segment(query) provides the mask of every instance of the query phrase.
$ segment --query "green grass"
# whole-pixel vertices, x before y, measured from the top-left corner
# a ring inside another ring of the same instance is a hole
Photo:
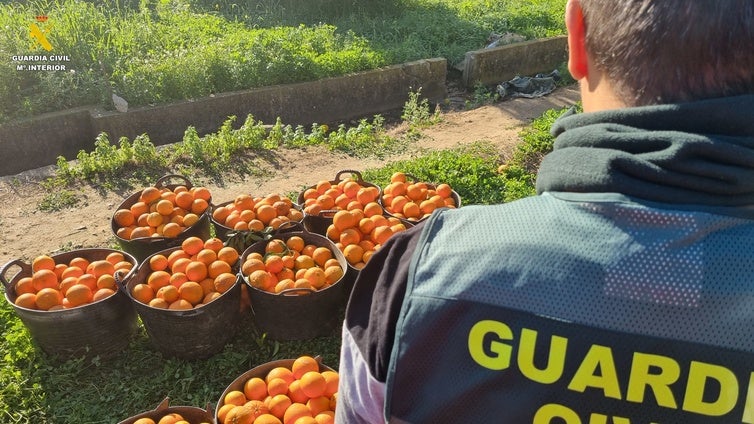
[[[430,57],[446,57],[450,63],[460,62],[466,51],[482,48],[490,33],[516,32],[530,39],[564,34],[563,18],[565,0],[515,0],[493,2],[488,0],[392,0],[377,2],[350,0],[261,0],[245,2],[222,0],[36,0],[28,2],[0,2],[0,46],[0,56],[8,58],[18,55],[44,54],[67,55],[66,71],[46,72],[16,71],[17,64],[7,59],[0,75],[0,122],[83,105],[113,109],[111,96],[113,92],[128,100],[130,106],[143,106],[243,89],[312,80]],[[28,28],[41,13],[50,18],[42,25],[54,49],[48,52],[35,45],[28,35]]]

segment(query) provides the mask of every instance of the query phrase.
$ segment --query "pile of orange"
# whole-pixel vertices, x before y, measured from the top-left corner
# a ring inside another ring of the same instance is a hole
[[[104,259],[91,261],[82,257],[75,257],[67,263],[56,263],[55,259],[46,255],[37,256],[32,262],[32,275],[28,277],[22,277],[16,283],[14,289],[17,296],[14,303],[18,306],[30,309],[45,310],[50,311],[71,308],[88,304],[112,296],[118,290],[114,275],[116,271],[129,272],[133,266],[132,262],[126,260],[123,254],[116,252],[112,252]]]
[[[182,242],[181,247],[171,252],[168,256],[158,253],[149,257],[148,264],[150,271],[145,282],[140,282],[132,287],[131,294],[134,299],[155,308],[178,310],[184,310],[199,307],[214,300],[233,287],[238,278],[233,268],[239,258],[239,254],[234,248],[225,246],[219,238],[213,238],[203,241],[198,237],[189,237]]]
[[[247,255],[241,267],[242,274],[253,288],[272,293],[278,293],[287,289],[302,289],[321,290],[334,284],[344,275],[345,271],[328,247],[311,244],[307,244],[302,237],[293,235],[286,240],[278,239],[269,240],[265,246],[265,253],[252,252]]]
[[[156,420],[151,418],[146,417],[142,418],[136,419],[133,424],[192,424],[179,413],[177,412],[171,412],[163,415]],[[210,424],[206,422],[196,423],[197,424]]]
[[[142,190],[137,201],[128,208],[121,208],[115,211],[113,218],[116,229],[116,234],[121,238],[127,240],[157,236],[173,238],[177,237],[185,230],[198,222],[203,213],[208,209],[211,201],[211,193],[206,187],[188,187],[180,185],[172,189],[167,187],[162,188],[148,187]]]
[[[394,234],[406,230],[406,226],[396,217],[382,216],[382,209],[373,211],[355,209],[353,210],[341,210],[336,212],[333,217],[333,223],[328,226],[326,234],[329,239],[335,242],[338,249],[342,251],[349,264],[355,268],[359,269],[363,268],[374,252]]]
[[[339,377],[337,372],[328,370],[320,371],[319,364],[315,359],[309,356],[301,356],[294,360],[290,368],[281,366],[273,368],[265,375],[248,378],[240,389],[227,391],[217,410],[218,424],[334,424],[334,413],[337,401]]]
[[[349,210],[358,209],[365,210],[368,208],[382,208],[378,203],[380,192],[378,187],[371,185],[362,185],[351,177],[340,180],[335,184],[326,180],[319,181],[316,185],[307,189],[302,193],[303,203],[303,208],[305,213],[316,216],[322,211],[327,210]]]
[[[416,222],[429,216],[435,209],[444,207],[451,208],[459,207],[452,195],[453,191],[450,185],[445,183],[435,185],[424,182],[409,182],[405,173],[395,172],[391,177],[391,181],[383,190],[381,201],[382,205],[389,214],[396,217]]]
[[[263,197],[253,197],[247,194],[239,194],[233,201],[213,209],[212,216],[217,223],[234,230],[245,231],[245,230],[260,231],[269,226],[276,230],[283,224],[290,221],[297,222],[302,220],[304,214],[295,207],[289,198],[276,194],[269,194]]]

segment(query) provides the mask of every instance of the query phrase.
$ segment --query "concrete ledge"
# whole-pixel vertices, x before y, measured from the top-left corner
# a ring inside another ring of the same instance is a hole
[[[187,127],[194,126],[200,135],[215,132],[228,116],[237,115],[239,126],[249,113],[264,123],[274,123],[278,116],[286,124],[307,126],[316,123],[329,123],[372,115],[400,108],[404,105],[410,92],[421,88],[422,96],[437,104],[446,97],[447,64],[445,59],[435,58],[391,66],[375,70],[311,82],[269,87],[222,94],[216,96],[152,107],[133,109],[125,113],[112,112],[100,113],[84,108],[49,114],[0,127],[0,176],[11,175],[30,169],[55,164],[58,156],[74,159],[79,150],[92,151],[97,134],[106,133],[114,144],[121,137],[133,138],[145,132],[155,146],[180,141]]]
[[[556,37],[511,44],[498,47],[467,52],[465,58],[465,65],[462,77],[463,83],[468,89],[479,83],[486,85],[491,85],[510,80],[516,76],[530,76],[542,72],[550,72],[567,60],[567,36]]]

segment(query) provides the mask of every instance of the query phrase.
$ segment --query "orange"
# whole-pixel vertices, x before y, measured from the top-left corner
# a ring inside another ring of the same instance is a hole
[[[300,387],[300,380],[295,380],[289,384],[289,390],[288,395],[292,402],[299,403],[306,403],[309,398],[304,394]]]
[[[265,224],[269,224],[272,219],[278,216],[277,212],[273,206],[264,204],[259,206],[256,210],[257,218]]]
[[[147,284],[140,283],[135,285],[132,290],[132,295],[134,298],[136,300],[146,304],[153,299],[155,294],[153,289]]]
[[[357,224],[356,217],[348,211],[344,210],[338,210],[333,216],[333,224],[335,228],[341,231],[346,230],[344,229],[355,227]]]
[[[170,276],[170,280],[169,284],[178,288],[184,283],[188,281],[190,281],[189,280],[185,273],[179,272],[175,272]]]
[[[335,424],[334,415],[331,411],[326,411],[318,414],[314,417],[317,424]]]
[[[144,418],[140,418],[135,421],[134,420],[134,424],[156,424],[154,420],[150,418],[146,417]]]
[[[37,309],[36,302],[36,293],[25,293],[18,296],[14,302],[15,305],[28,309]]]
[[[316,289],[322,288],[325,285],[326,281],[325,273],[323,269],[318,267],[312,267],[305,270],[304,279],[308,280],[312,287]]]
[[[184,271],[189,280],[194,282],[198,282],[202,280],[207,277],[208,273],[207,267],[204,262],[196,261],[190,261],[187,265],[185,271]]]
[[[153,271],[163,271],[167,269],[169,264],[167,257],[161,254],[154,254],[149,260],[150,269]]]
[[[216,237],[214,237],[207,239],[204,243],[204,247],[205,249],[209,249],[215,252],[216,254],[221,249],[225,246],[224,245],[223,241]]]
[[[54,306],[60,305],[62,301],[62,294],[57,290],[53,288],[44,288],[36,293],[36,305],[38,309],[44,310],[48,310]]]
[[[169,222],[164,225],[162,229],[162,235],[169,238],[177,238],[184,229],[184,227],[177,223]]]
[[[156,297],[165,300],[169,304],[179,299],[179,289],[172,285],[166,285],[157,290]]]
[[[280,293],[285,290],[291,289],[295,287],[294,280],[290,278],[283,278],[278,281],[272,290],[272,292],[276,293]]]
[[[320,246],[315,249],[312,253],[312,258],[316,264],[320,266],[320,267],[324,267],[325,262],[332,258],[332,252],[328,247]]]
[[[375,215],[380,215],[384,212],[382,208],[378,203],[374,202],[370,202],[365,205],[363,210],[366,217],[369,217]]]
[[[357,244],[361,241],[362,235],[357,229],[353,228],[349,228],[342,231],[340,235],[339,242],[344,245]]]
[[[190,191],[194,196],[197,199],[201,199],[207,202],[209,202],[211,198],[211,192],[205,187],[199,186],[197,187],[193,187]]]
[[[317,424],[317,423],[316,419],[312,416],[301,416],[296,419],[293,423],[294,424]]]
[[[178,289],[179,294],[180,298],[188,301],[193,305],[200,303],[204,297],[204,291],[202,287],[198,282],[189,281],[182,284]]]
[[[283,240],[277,239],[273,239],[268,242],[265,248],[265,253],[276,253],[278,254],[285,253],[287,246]]]
[[[214,281],[215,290],[220,293],[224,293],[234,286],[233,285],[237,282],[237,278],[235,274],[228,273],[224,273],[217,276]]]
[[[157,227],[164,223],[163,215],[162,215],[158,212],[152,212],[148,214],[146,221],[149,226],[153,227]]]
[[[404,172],[396,171],[391,175],[390,180],[392,182],[401,182],[405,183],[407,181],[407,177],[405,173]]]
[[[333,284],[342,278],[344,274],[343,270],[339,264],[339,265],[326,267],[324,271],[326,283],[329,284]]]
[[[147,204],[152,202],[161,198],[161,190],[156,187],[148,187],[143,189],[140,195],[139,200]]]
[[[185,192],[180,192],[176,193],[175,200],[175,204],[180,207],[186,210],[190,210],[192,205],[194,201],[194,196],[187,191],[183,191]]]
[[[223,401],[224,404],[232,404],[238,406],[245,404],[248,400],[243,392],[239,390],[231,390],[224,396]]]
[[[363,205],[373,202],[377,201],[379,194],[379,188],[372,186],[365,186],[360,189],[357,195],[357,200]]]
[[[61,281],[66,279],[70,277],[75,277],[77,278],[84,274],[84,271],[79,268],[75,266],[67,266],[65,270],[61,273],[59,278]]]
[[[364,250],[360,245],[356,244],[348,244],[343,248],[343,253],[349,263],[353,265],[354,264],[362,261]]]
[[[306,405],[314,416],[315,416],[321,413],[329,410],[330,399],[326,396],[319,396],[321,397],[311,398],[306,401]]]
[[[35,271],[32,275],[32,284],[36,292],[40,291],[44,288],[58,288],[58,279],[56,274],[52,270],[45,268]]]
[[[20,295],[26,293],[35,293],[36,291],[33,285],[32,278],[30,277],[23,277],[17,281],[15,288],[16,295]]]
[[[119,209],[114,213],[113,218],[117,226],[122,227],[126,227],[132,225],[137,221],[130,209]]]
[[[219,407],[217,411],[217,415],[218,419],[219,419],[218,424],[223,424],[225,423],[225,419],[229,411],[234,408],[238,406],[237,405],[229,404],[223,404],[223,405]]]
[[[141,226],[133,229],[130,235],[130,239],[145,238],[151,237],[153,233],[150,227],[146,226]]]
[[[77,278],[77,284],[83,284],[87,286],[94,292],[97,288],[97,279],[91,274],[83,274]]]
[[[234,207],[238,210],[253,210],[255,205],[253,197],[247,194],[240,194],[235,197],[233,203]]]
[[[162,199],[157,202],[156,207],[156,212],[164,216],[166,216],[170,215],[173,211],[174,206],[172,202],[170,200]]]
[[[178,413],[173,412],[175,413],[169,413],[161,417],[157,424],[178,424],[182,421],[184,421],[184,417]]]
[[[327,229],[325,235],[331,240],[339,240],[340,234],[341,232],[332,224],[330,224]]]
[[[314,398],[322,396],[325,394],[327,387],[327,382],[319,371],[308,371],[301,376],[300,381],[301,389],[305,395],[306,395],[310,398]]]
[[[285,380],[289,385],[295,378],[291,370],[285,367],[280,366],[274,368],[268,372],[267,376],[265,377],[265,381],[269,384],[270,380],[277,378],[281,378]]]
[[[291,406],[292,402],[288,396],[284,394],[278,394],[271,397],[268,403],[268,407],[271,414],[278,418],[282,419],[284,416],[286,410]]]
[[[90,264],[87,268],[87,273],[94,275],[95,278],[98,278],[103,275],[113,275],[115,271],[114,265],[107,261],[108,260],[96,260],[90,263]]]
[[[243,391],[247,399],[252,400],[262,400],[268,396],[267,387],[265,381],[258,377],[250,377],[244,384]]]
[[[242,274],[246,276],[250,275],[253,271],[260,270],[265,270],[265,266],[263,261],[256,258],[248,257],[245,261],[242,266]]]
[[[135,202],[129,209],[134,217],[138,220],[139,217],[148,212],[148,207],[146,203],[139,201],[140,202]]]
[[[262,290],[267,291],[271,290],[274,286],[274,278],[271,273],[265,270],[254,270],[248,277],[249,284],[253,287]]]
[[[435,192],[443,198],[450,198],[452,194],[452,189],[450,185],[445,183],[440,183],[442,184],[437,185],[435,189]]]
[[[109,288],[100,288],[93,293],[93,297],[92,301],[95,302],[109,297],[116,293],[115,292],[114,290]]]
[[[271,414],[262,414],[254,420],[253,424],[282,424],[281,420],[275,416]]]
[[[294,403],[284,412],[283,423],[286,424],[295,424],[296,420],[302,417],[312,417],[311,411],[309,409],[306,405],[299,403]]]
[[[150,307],[162,309],[168,309],[170,304],[163,299],[161,298],[154,298],[147,303]]]
[[[117,290],[117,284],[113,275],[105,274],[97,279],[96,285],[99,290],[104,288],[113,290]]]
[[[281,256],[275,255],[269,255],[265,260],[265,266],[267,271],[274,274],[279,273],[283,269],[284,265],[283,261]]]
[[[72,307],[83,305],[91,302],[93,297],[93,293],[91,288],[83,284],[75,284],[68,289],[65,294],[65,298],[66,298]]]
[[[176,261],[181,258],[191,258],[189,257],[191,256],[181,249],[177,249],[173,251],[168,255],[168,266],[172,268],[172,267],[175,262]]]
[[[372,241],[377,245],[382,245],[392,236],[393,232],[392,228],[387,226],[379,226],[374,229],[370,235]]]
[[[288,382],[282,378],[274,378],[269,380],[267,384],[267,390],[269,395],[273,397],[280,394],[287,394],[289,386]]]
[[[200,216],[195,213],[187,213],[183,218],[183,226],[186,227],[190,227],[198,222],[199,222],[199,217]]]
[[[147,284],[156,292],[162,287],[166,286],[170,284],[171,274],[165,271],[155,271],[148,275]]]
[[[195,198],[190,209],[193,214],[200,215],[206,211],[209,206],[209,204],[206,200],[202,199]],[[185,216],[184,218],[184,223],[185,221]],[[187,224],[185,225],[189,225],[191,224]]]
[[[207,268],[207,273],[208,277],[214,279],[219,275],[223,273],[231,273],[232,269],[230,265],[225,262],[221,260],[217,260],[209,264]]]
[[[327,396],[332,396],[333,394],[338,392],[339,378],[339,374],[334,371],[326,370],[321,373],[326,382],[326,387],[324,395]]]
[[[176,273],[185,273],[188,266],[192,261],[190,258],[179,258],[169,267],[171,268],[171,272]]]
[[[297,270],[303,269],[307,269],[316,265],[312,257],[304,254],[302,254],[294,259],[294,264],[295,264],[294,268]]]
[[[204,241],[200,238],[195,236],[191,236],[184,240],[181,244],[183,251],[190,256],[198,253],[204,246]]]
[[[183,299],[179,299],[169,304],[168,309],[173,310],[186,310],[193,309],[193,305],[189,302]]]
[[[315,188],[316,192],[320,194],[322,194],[326,191],[332,188],[332,185],[330,181],[325,180],[321,180],[316,183]]]
[[[286,245],[287,245],[289,249],[299,252],[302,250],[306,243],[305,242],[300,236],[292,236],[286,241]]]
[[[313,371],[319,371],[319,363],[313,357],[306,355],[302,355],[295,359],[291,367],[291,371],[295,379],[300,379],[306,372]]]
[[[53,258],[47,255],[39,255],[32,260],[32,271],[35,272],[44,269],[54,271],[56,264]]]

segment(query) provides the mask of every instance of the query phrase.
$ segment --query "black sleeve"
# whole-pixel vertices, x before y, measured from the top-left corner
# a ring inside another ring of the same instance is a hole
[[[385,382],[395,333],[395,327],[406,290],[409,265],[423,227],[423,222],[415,226],[393,236],[379,249],[375,253],[358,275],[346,309],[345,324],[369,365],[370,373],[380,382]]]

